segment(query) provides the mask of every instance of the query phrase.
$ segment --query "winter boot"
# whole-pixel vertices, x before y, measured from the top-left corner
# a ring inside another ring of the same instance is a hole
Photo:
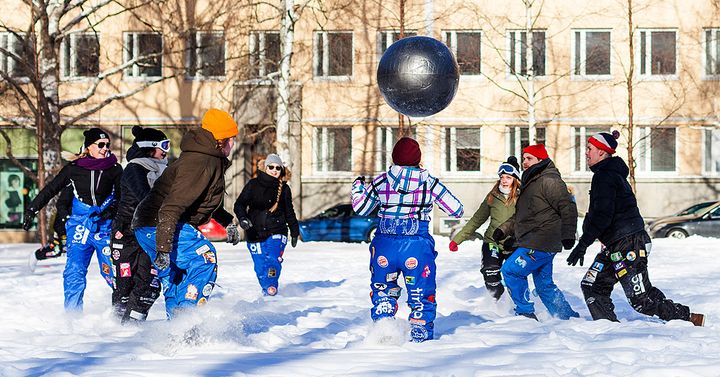
[[[704,326],[705,318],[704,314],[694,313],[690,313],[689,320],[694,326],[698,326],[700,327]]]
[[[522,316],[533,319],[539,322],[539,320],[535,314],[533,313],[516,313],[516,315]]]

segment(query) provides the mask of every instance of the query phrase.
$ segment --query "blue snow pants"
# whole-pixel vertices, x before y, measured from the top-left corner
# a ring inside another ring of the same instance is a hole
[[[508,289],[511,297],[516,306],[515,311],[518,314],[534,313],[534,305],[530,298],[530,294],[527,277],[532,274],[537,294],[552,316],[567,320],[571,317],[579,317],[579,314],[572,309],[561,292],[555,284],[552,278],[553,260],[557,253],[537,250],[522,247],[517,249],[504,263],[501,270],[505,285]]]
[[[273,296],[277,294],[278,288],[278,283],[282,267],[282,258],[287,242],[287,236],[277,234],[269,237],[265,240],[261,242],[247,242],[247,246],[250,252],[254,266],[254,270],[262,290],[263,295],[268,296]]]
[[[165,299],[167,319],[171,319],[182,310],[193,307],[204,305],[207,301],[214,287],[217,276],[217,255],[214,246],[199,230],[186,223],[179,223],[176,230],[176,238],[170,256],[171,262],[170,267],[163,269],[158,269],[158,276],[161,280]],[[156,227],[143,227],[135,229],[135,235],[139,244],[148,255],[151,261],[155,261],[156,253]]]
[[[407,303],[411,311],[409,318],[411,326],[411,339],[417,343],[434,338],[434,320],[436,316],[436,267],[435,260],[437,256],[434,239],[428,232],[429,222],[412,219],[381,219],[377,234],[370,244],[371,298],[372,304],[371,317],[374,321],[389,317],[394,317],[398,309],[398,302],[402,289],[397,281],[403,279],[408,293]]]
[[[67,234],[67,260],[63,274],[64,298],[64,306],[66,311],[83,311],[83,297],[87,282],[86,276],[93,252],[95,252],[102,276],[108,285],[112,288],[114,283],[114,272],[112,266],[110,244],[111,220],[101,220],[99,214],[113,202],[114,198],[112,194],[99,206],[91,206],[80,201],[76,198],[73,199],[72,212],[65,225]]]

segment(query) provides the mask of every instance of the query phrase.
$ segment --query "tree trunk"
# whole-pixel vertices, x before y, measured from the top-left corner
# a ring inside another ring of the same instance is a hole
[[[633,156],[634,148],[634,123],[633,119],[634,115],[633,102],[633,84],[635,64],[634,49],[634,32],[633,15],[632,0],[628,0],[628,27],[629,49],[629,59],[630,61],[627,79],[628,105],[628,112],[627,135],[628,144],[627,148],[628,156],[627,156],[629,171],[629,177],[631,186],[634,192],[636,192],[635,166],[636,164]]]
[[[294,26],[296,19],[294,0],[283,0],[283,5],[281,8],[281,26],[280,30],[281,52],[280,72],[277,83],[278,94],[276,108],[276,149],[278,154],[285,163],[290,167],[294,167],[293,161],[297,160],[301,156],[290,156],[289,151],[290,115],[290,87],[291,73],[290,71],[292,59],[294,39]]]
[[[536,124],[535,101],[535,80],[533,56],[533,51],[534,47],[532,35],[532,1],[527,0],[524,1],[526,8],[526,23],[525,27],[526,35],[526,41],[527,45],[526,52],[527,55],[526,60],[528,63],[528,104],[528,143],[531,145],[536,144]]]

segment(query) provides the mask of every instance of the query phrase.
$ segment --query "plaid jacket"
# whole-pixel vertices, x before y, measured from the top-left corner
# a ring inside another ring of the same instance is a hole
[[[353,181],[352,192],[352,205],[355,212],[362,216],[367,216],[380,204],[379,218],[416,218],[423,221],[429,221],[433,203],[437,204],[441,210],[453,217],[460,218],[464,212],[462,203],[436,178],[430,175],[427,170],[419,168],[392,165],[388,171],[379,175],[367,186],[360,180]]]

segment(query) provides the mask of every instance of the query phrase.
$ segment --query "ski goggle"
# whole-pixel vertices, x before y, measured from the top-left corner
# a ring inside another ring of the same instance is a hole
[[[514,176],[518,176],[520,175],[517,169],[515,169],[512,165],[506,164],[504,164],[500,166],[498,173],[499,175],[504,174],[512,175]]]
[[[170,148],[170,140],[166,139],[165,140],[159,141],[141,141],[137,142],[137,145],[142,148],[158,148],[165,152],[169,152]]]

